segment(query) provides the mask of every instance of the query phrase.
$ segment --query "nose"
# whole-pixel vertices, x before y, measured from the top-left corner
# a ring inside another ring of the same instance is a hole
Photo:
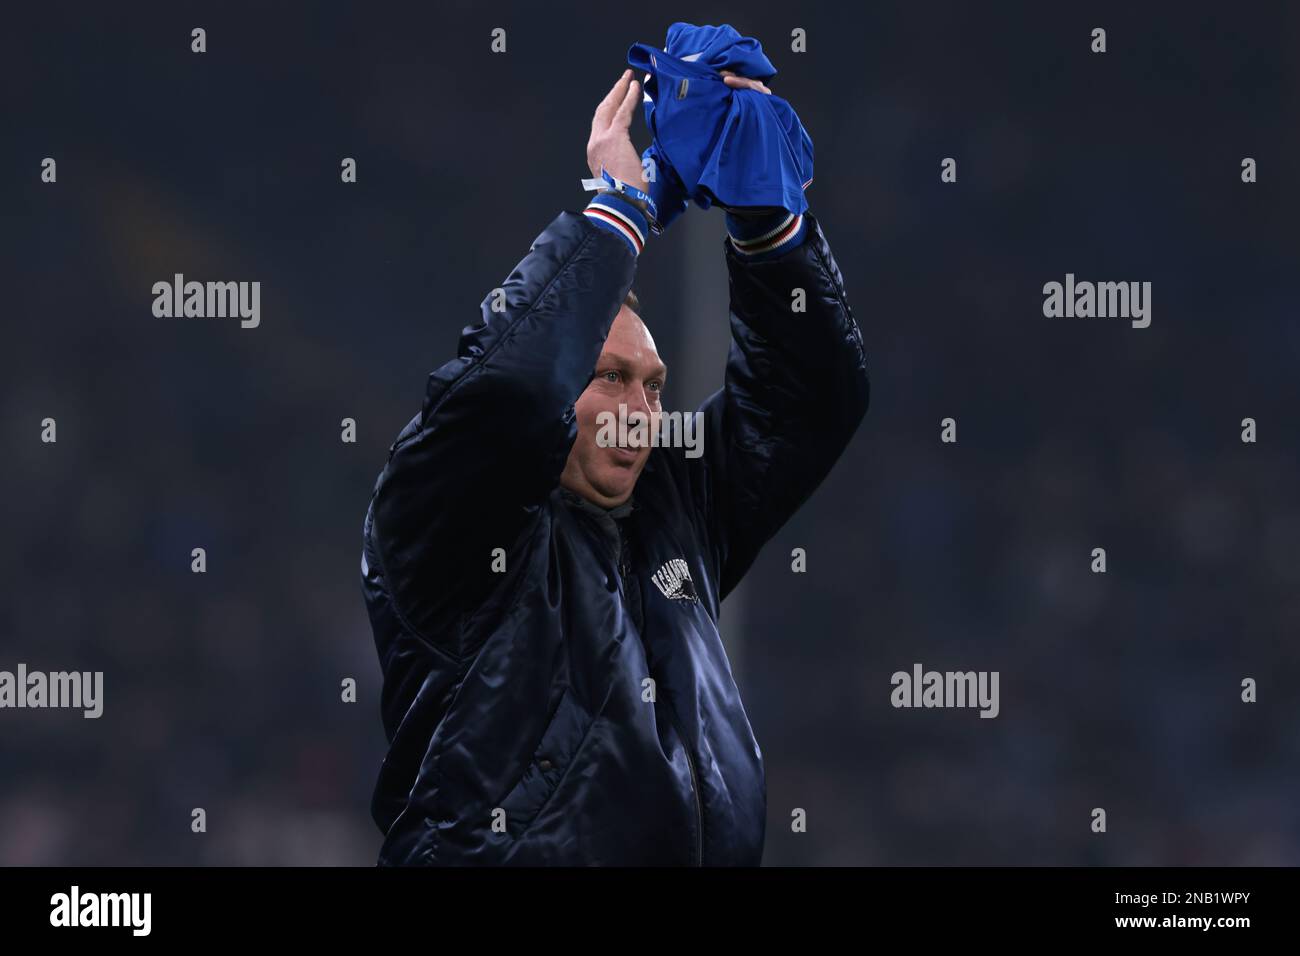
[[[636,385],[627,389],[626,402],[626,412],[629,428],[644,429],[654,429],[654,417],[643,385]],[[645,435],[644,444],[649,444],[653,441],[648,431],[640,433]],[[642,442],[639,438],[634,445],[641,446]]]
[[[644,385],[638,385],[628,390],[627,402],[628,414],[640,413],[649,418],[651,409]]]

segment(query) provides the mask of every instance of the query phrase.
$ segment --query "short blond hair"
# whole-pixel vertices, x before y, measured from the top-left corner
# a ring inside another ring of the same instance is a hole
[[[625,306],[640,318],[642,318],[641,311],[641,305],[635,291],[629,289],[622,304]]]

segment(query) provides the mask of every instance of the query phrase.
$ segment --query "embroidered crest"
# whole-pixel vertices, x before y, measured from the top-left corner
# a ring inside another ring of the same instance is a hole
[[[674,558],[664,564],[652,575],[651,579],[663,595],[670,600],[699,601],[687,562],[681,558]]]

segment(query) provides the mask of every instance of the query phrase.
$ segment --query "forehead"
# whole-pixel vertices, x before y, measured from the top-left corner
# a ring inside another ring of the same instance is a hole
[[[615,318],[601,354],[602,359],[616,359],[649,368],[662,366],[662,362],[659,356],[652,336],[642,320],[624,305]]]

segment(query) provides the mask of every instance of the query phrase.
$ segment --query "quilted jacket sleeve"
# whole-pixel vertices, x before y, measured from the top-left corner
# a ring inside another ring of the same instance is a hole
[[[746,261],[725,239],[730,291],[731,342],[724,387],[704,403],[705,454],[697,460],[706,521],[720,571],[719,598],[731,591],[751,565],[758,552],[821,483],[852,437],[869,404],[869,385],[861,332],[848,305],[842,277],[817,220],[807,213],[807,239],[778,258],[755,262]]]
[[[479,322],[462,330],[457,357],[430,374],[421,410],[397,437],[374,490],[367,519],[363,587],[383,589],[404,630],[455,656],[460,651],[448,629],[462,611],[477,606],[501,577],[491,573],[492,549],[511,547],[557,483],[576,435],[574,403],[588,384],[610,327],[634,278],[635,256],[624,241],[577,213],[563,212],[545,229],[502,285],[503,295],[492,293],[481,304]]]

